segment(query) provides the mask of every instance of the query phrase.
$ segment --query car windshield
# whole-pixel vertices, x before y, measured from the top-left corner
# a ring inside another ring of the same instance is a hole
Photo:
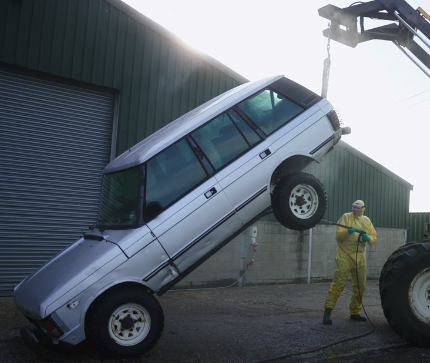
[[[139,167],[131,169],[104,175],[101,193],[97,224],[98,228],[137,228],[139,212]]]

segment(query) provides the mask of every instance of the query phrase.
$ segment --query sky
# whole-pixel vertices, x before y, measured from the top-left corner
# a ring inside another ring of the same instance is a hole
[[[261,1],[253,0],[156,0],[123,0],[129,5],[170,31],[191,47],[214,58],[248,79],[252,81],[271,76],[281,74],[321,95],[323,62],[327,55],[327,39],[322,34],[329,21],[318,15],[318,9],[328,4],[343,8],[350,6],[353,0],[312,0],[302,1],[280,0]],[[430,212],[430,167],[430,148],[427,144],[430,128],[430,78],[424,73],[390,41],[371,40],[353,48],[331,41],[330,46],[331,66],[327,98],[339,112],[344,124],[351,127],[352,133],[341,138],[346,142],[414,186],[410,202],[410,212]],[[407,0],[415,10],[419,5],[430,14],[430,0]],[[380,21],[366,20],[365,29],[387,24]]]

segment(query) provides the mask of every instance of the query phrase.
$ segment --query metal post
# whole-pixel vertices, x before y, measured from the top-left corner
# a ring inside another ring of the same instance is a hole
[[[248,230],[245,230],[241,235],[241,242],[240,263],[240,276],[243,276],[239,278],[239,286],[244,288],[245,284],[245,278],[244,274],[246,273],[247,264],[246,262],[247,242],[248,234]]]

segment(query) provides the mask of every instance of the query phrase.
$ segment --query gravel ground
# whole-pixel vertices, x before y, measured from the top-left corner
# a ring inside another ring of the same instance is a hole
[[[377,281],[372,279],[368,284],[364,304],[371,323],[350,322],[348,308],[351,289],[350,283],[339,300],[336,310],[332,312],[333,326],[322,325],[323,304],[329,287],[328,283],[293,285],[274,285],[237,287],[221,289],[171,291],[159,298],[164,311],[165,323],[163,335],[153,350],[143,356],[131,359],[116,359],[100,356],[94,347],[78,347],[65,351],[64,363],[112,362],[141,363],[175,362],[196,363],[245,363],[280,362],[331,362],[381,363],[396,362],[417,363],[430,361],[430,350],[414,348],[405,344],[386,322],[380,305]],[[19,332],[21,328],[30,324],[15,307],[12,298],[4,297],[0,299],[0,319],[1,323],[0,342],[0,363],[27,363],[46,362],[34,349],[22,339]]]

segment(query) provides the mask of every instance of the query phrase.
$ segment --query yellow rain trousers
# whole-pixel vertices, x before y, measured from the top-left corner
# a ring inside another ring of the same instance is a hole
[[[367,267],[365,255],[365,243],[360,242],[357,250],[358,233],[349,234],[348,229],[341,227],[337,227],[336,234],[336,238],[338,245],[336,256],[336,267],[332,284],[331,284],[325,304],[325,308],[334,309],[338,299],[342,293],[347,282],[348,277],[351,272],[352,294],[349,308],[351,315],[359,315],[362,309],[362,301],[365,291],[366,283]],[[354,227],[366,231],[370,239],[369,244],[373,245],[377,240],[377,234],[371,220],[365,216],[356,217],[352,212],[344,214],[339,220],[338,224]],[[358,276],[359,288],[357,282],[357,274]]]

